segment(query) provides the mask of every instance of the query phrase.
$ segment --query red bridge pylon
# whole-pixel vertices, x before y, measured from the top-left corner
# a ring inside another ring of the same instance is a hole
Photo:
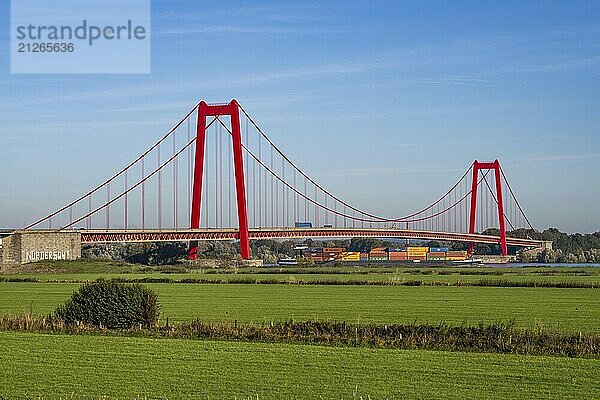
[[[473,173],[470,208],[469,229],[469,233],[474,234],[475,232],[477,201],[477,194],[479,178],[479,171],[484,170],[493,170],[495,174],[497,204],[498,208],[499,225],[501,246],[501,251],[503,256],[508,255],[505,225],[505,217],[502,190],[500,162],[497,159],[493,162],[478,162],[476,159],[473,164]],[[473,243],[470,243],[468,251],[471,256],[474,252],[474,248]]]
[[[196,150],[193,184],[193,191],[190,228],[197,230],[200,226],[202,187],[205,148],[206,116],[230,116],[231,126],[232,147],[234,162],[235,181],[239,227],[240,252],[243,259],[249,259],[251,255],[249,241],[245,186],[242,153],[242,144],[238,102],[232,100],[226,105],[209,105],[202,101],[198,107]],[[191,241],[189,246],[188,257],[191,261],[197,258],[198,241]]]

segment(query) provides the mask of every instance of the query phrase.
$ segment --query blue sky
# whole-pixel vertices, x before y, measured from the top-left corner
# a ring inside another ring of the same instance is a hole
[[[435,199],[453,184],[472,161],[499,158],[527,214],[538,229],[553,226],[571,232],[600,231],[598,170],[600,163],[600,1],[488,1],[466,2],[424,1],[343,2],[153,1],[152,6],[152,73],[139,75],[10,75],[9,46],[10,8],[8,2],[0,3],[0,145],[3,170],[0,191],[0,226],[19,227],[91,188],[143,151],[201,99],[220,103],[236,97],[278,145],[307,172],[333,192],[364,209],[391,216],[404,215]]]

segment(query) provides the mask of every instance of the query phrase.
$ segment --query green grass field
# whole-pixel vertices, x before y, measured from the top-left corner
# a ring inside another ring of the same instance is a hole
[[[600,360],[524,355],[318,346],[304,344],[166,339],[115,336],[44,334],[0,332],[0,398],[116,398],[297,399],[468,398],[525,399],[600,398]],[[161,323],[196,320],[220,322],[264,322],[290,320],[333,320],[351,323],[437,323],[474,325],[514,321],[517,327],[567,332],[600,333],[600,288],[516,288],[461,286],[379,286],[357,285],[235,284],[182,284],[156,283],[147,285],[157,292],[162,308]],[[362,268],[349,267],[299,269],[295,268],[273,269],[250,268],[210,270],[192,269],[179,273],[172,267],[153,268],[94,261],[72,263],[61,262],[31,266],[1,278],[35,278],[40,282],[0,282],[0,314],[32,313],[47,316],[84,282],[102,278],[168,278],[176,281],[189,278],[219,281],[250,279],[287,283],[324,281],[341,282],[449,282],[486,280],[520,282],[582,282],[600,285],[600,268]]]
[[[0,332],[0,398],[40,398],[47,399],[70,398],[134,398],[272,399],[383,399],[387,398],[520,399],[600,398],[600,360],[474,353],[334,347],[309,345],[229,342],[80,335],[49,335]]]
[[[588,283],[600,287],[600,268],[586,267],[577,268],[561,267],[493,268],[401,267],[360,267],[352,266],[299,268],[293,267],[279,268],[273,267],[255,268],[188,269],[183,266],[148,267],[103,261],[83,260],[75,262],[56,261],[35,263],[25,267],[17,273],[0,275],[3,279],[16,278],[34,278],[40,281],[65,282],[75,282],[94,281],[101,277],[108,278],[139,279],[146,278],[179,280],[192,278],[218,282],[245,279],[264,281],[292,282],[297,281],[308,282],[323,281],[346,282],[388,282],[399,283],[410,281],[453,283],[486,280],[519,282]]]
[[[158,294],[162,309],[163,319],[168,316],[171,321],[191,320],[197,318],[207,321],[244,321],[263,322],[292,319],[299,320],[344,320],[351,323],[426,323],[471,324],[515,321],[517,327],[528,328],[543,327],[547,329],[574,332],[600,332],[600,291],[595,289],[460,287],[352,286],[324,286],[256,284],[221,285],[217,284],[149,284]],[[39,315],[45,315],[64,302],[79,285],[71,283],[0,283],[0,314],[30,312]]]
[[[409,281],[436,282],[472,282],[480,280],[486,280],[520,282],[572,282],[593,283],[595,287],[600,287],[600,277],[592,275],[577,275],[573,276],[557,275],[518,275],[514,274],[498,275],[462,275],[458,273],[454,273],[447,275],[427,275],[404,273],[385,273],[375,272],[368,274],[341,274],[287,273],[283,272],[279,274],[257,273],[225,274],[187,273],[180,274],[176,273],[132,273],[110,274],[94,273],[36,274],[2,275],[5,279],[14,278],[34,278],[39,281],[58,282],[77,282],[94,281],[100,278],[116,278],[132,280],[145,278],[162,279],[170,279],[176,281],[180,281],[184,279],[201,279],[217,283],[245,279],[251,279],[257,281],[269,281],[274,280],[284,283],[300,281],[305,282],[325,281],[344,282],[381,282],[400,283]]]

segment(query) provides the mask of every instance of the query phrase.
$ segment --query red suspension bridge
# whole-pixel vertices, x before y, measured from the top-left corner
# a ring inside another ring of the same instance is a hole
[[[132,162],[95,188],[54,212],[27,226],[25,230],[46,229],[56,231],[81,229],[82,243],[170,241],[189,241],[189,259],[196,259],[199,240],[239,240],[241,256],[245,259],[250,258],[249,240],[266,238],[359,237],[397,238],[467,242],[472,254],[474,242],[499,245],[503,255],[508,255],[508,246],[541,247],[540,241],[507,237],[506,231],[520,228],[533,229],[515,195],[499,162],[474,162],[451,188],[437,200],[419,211],[397,217],[380,216],[353,205],[327,190],[289,159],[269,138],[243,107],[234,100],[226,104],[199,103],[164,136]],[[479,234],[489,228],[498,228],[499,236]],[[312,223],[310,229],[296,226],[299,221]]]

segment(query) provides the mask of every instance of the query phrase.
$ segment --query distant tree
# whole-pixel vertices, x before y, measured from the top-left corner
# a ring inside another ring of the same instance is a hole
[[[537,259],[529,252],[519,252],[517,256],[517,260],[518,262],[527,263],[531,262]]]
[[[380,239],[368,238],[352,238],[348,247],[348,251],[368,252],[371,248],[378,247],[383,247],[384,242]]]

